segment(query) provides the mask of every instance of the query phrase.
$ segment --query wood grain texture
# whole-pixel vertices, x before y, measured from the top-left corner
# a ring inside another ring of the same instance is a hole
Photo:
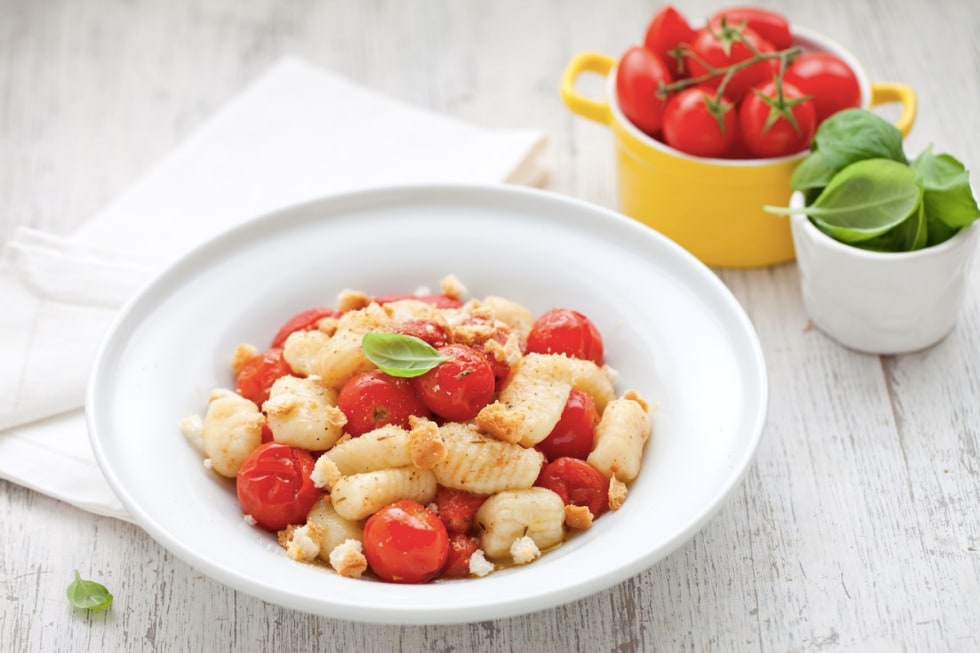
[[[261,602],[204,577],[132,525],[90,515],[12,484],[0,482],[0,650],[7,651],[529,651],[977,651],[980,647],[980,274],[975,265],[970,293],[956,329],[929,351],[894,358],[848,352],[810,326],[800,298],[798,270],[791,264],[763,270],[718,270],[719,275],[746,308],[763,342],[771,386],[768,425],[756,460],[735,495],[697,536],[652,568],[600,594],[544,612],[485,623],[423,627],[370,626],[305,615]],[[558,99],[558,80],[571,55],[586,49],[618,54],[641,35],[658,2],[631,0],[605,4],[585,0],[415,1],[55,0],[0,0],[0,243],[20,224],[66,234],[118,195],[232,96],[284,54],[295,54],[388,95],[491,127],[542,127],[550,133],[547,188],[606,206],[617,205],[609,129],[572,115]],[[980,12],[973,0],[827,0],[760,2],[841,43],[863,62],[871,79],[904,81],[919,92],[919,118],[906,146],[914,154],[930,143],[959,157],[972,170],[980,169],[980,132],[975,128],[980,96]],[[114,608],[107,614],[75,614],[63,597],[74,568],[112,588]],[[679,4],[689,17],[706,16],[722,4],[699,0]],[[601,91],[601,83],[583,79],[583,86]]]

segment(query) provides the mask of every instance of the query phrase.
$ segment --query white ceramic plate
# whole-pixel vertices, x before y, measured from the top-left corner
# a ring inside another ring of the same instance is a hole
[[[607,588],[653,565],[694,535],[737,486],[755,452],[765,419],[767,390],[764,361],[755,331],[736,300],[708,268],[663,236],[616,213],[542,191],[514,187],[428,186],[376,190],[329,198],[256,219],[197,248],[157,277],[120,313],[99,352],[88,391],[87,415],[93,450],[111,486],[134,519],[164,547],[214,579],[261,599],[302,611],[363,622],[431,624],[493,619],[549,608]],[[285,318],[306,307],[331,302],[347,287],[373,293],[414,291],[420,284],[435,287],[445,274],[454,273],[475,297],[500,293],[539,313],[559,305],[589,314],[604,335],[608,363],[619,371],[618,390],[634,388],[659,405],[642,472],[623,507],[529,566],[498,571],[487,577],[409,586],[343,578],[329,570],[289,560],[271,536],[244,523],[232,484],[209,473],[177,428],[180,418],[204,411],[209,390],[232,385],[229,358],[240,341],[263,346]]]

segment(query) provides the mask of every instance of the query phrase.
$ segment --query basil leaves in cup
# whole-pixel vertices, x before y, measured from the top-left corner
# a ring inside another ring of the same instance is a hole
[[[811,152],[796,169],[791,181],[792,189],[803,193],[806,206],[800,208],[764,207],[767,212],[778,214],[805,213],[817,228],[840,242],[870,250],[888,252],[909,251],[941,243],[980,217],[980,211],[970,186],[968,172],[960,161],[947,154],[933,154],[931,146],[910,162],[902,149],[902,135],[892,124],[867,110],[849,109],[833,115],[820,125],[811,146]]]

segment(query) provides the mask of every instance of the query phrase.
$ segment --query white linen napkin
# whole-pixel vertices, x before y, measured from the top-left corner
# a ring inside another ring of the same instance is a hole
[[[83,408],[85,386],[96,349],[118,308],[163,265],[193,246],[250,217],[333,193],[392,184],[432,182],[487,182],[540,183],[544,176],[539,160],[546,138],[540,130],[491,130],[425,111],[376,93],[294,58],[285,59],[244,91],[116,201],[66,239],[22,227],[0,253],[0,295],[6,306],[0,313],[0,451],[0,476],[94,513],[130,519],[102,476],[89,447]]]

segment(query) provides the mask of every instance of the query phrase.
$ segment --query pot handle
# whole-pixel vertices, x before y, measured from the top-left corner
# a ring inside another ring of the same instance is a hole
[[[894,82],[876,82],[871,84],[871,97],[870,102],[871,106],[889,103],[897,102],[902,104],[902,111],[895,124],[903,136],[907,136],[915,121],[917,113],[917,98],[913,89],[904,83]]]
[[[606,77],[616,64],[616,60],[608,55],[595,52],[582,52],[575,56],[566,67],[561,79],[561,96],[563,101],[571,111],[599,123],[606,125],[611,124],[612,118],[611,110],[607,101],[588,98],[578,94],[575,88],[576,81],[581,73],[594,73]]]

